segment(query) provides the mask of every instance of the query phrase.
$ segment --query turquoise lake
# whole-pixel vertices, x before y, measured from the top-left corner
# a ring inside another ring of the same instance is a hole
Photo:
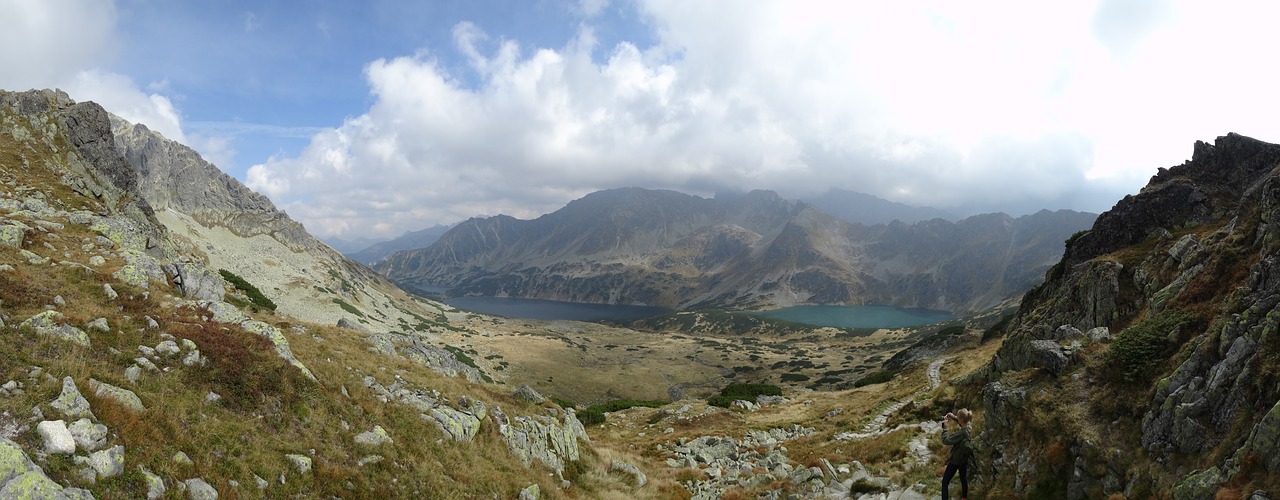
[[[763,312],[754,312],[748,313],[770,318],[813,325],[843,328],[895,328],[925,325],[955,319],[951,312],[916,308],[902,308],[890,306],[857,306],[811,305],[789,307]]]

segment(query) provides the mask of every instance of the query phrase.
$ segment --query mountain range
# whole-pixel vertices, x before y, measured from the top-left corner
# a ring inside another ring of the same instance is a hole
[[[534,221],[497,217],[461,223],[428,249],[457,248],[455,260],[479,267],[513,260],[553,266],[613,266],[647,280],[658,262],[695,291],[719,285],[694,279],[694,273],[770,261],[791,292],[842,272],[871,284],[885,268],[920,281],[915,295],[968,303],[982,290],[957,286],[923,294],[925,280],[996,261],[972,256],[985,253],[1037,263],[1040,245],[1062,252],[1007,317],[997,308],[928,328],[866,332],[772,324],[720,311],[677,312],[648,331],[573,322],[513,320],[459,311],[409,294],[307,234],[300,224],[181,144],[57,91],[0,92],[0,380],[0,498],[590,498],[927,498],[939,491],[936,471],[948,461],[938,416],[959,408],[973,408],[973,490],[988,498],[1272,498],[1280,479],[1280,146],[1233,134],[1195,144],[1190,161],[1158,171],[1141,191],[1124,198],[1085,229],[1050,242],[1045,229],[1083,215],[1061,212],[863,226],[763,191],[716,201],[663,191],[627,189],[595,193]],[[877,263],[861,274],[828,265],[837,255]],[[1007,283],[1010,265],[982,268]]]
[[[453,294],[521,297],[581,302],[655,305],[681,309],[717,307],[743,309],[810,304],[878,304],[968,312],[986,309],[1030,288],[1060,256],[1062,240],[1092,224],[1096,215],[1063,210],[1014,218],[1004,214],[979,215],[954,222],[936,219],[909,224],[898,222],[871,225],[851,224],[804,202],[788,202],[772,191],[754,191],[741,196],[707,199],[671,191],[626,188],[595,192],[533,221],[503,216],[470,219],[453,227],[428,248],[398,252],[375,264],[373,268],[394,281],[451,287]]]

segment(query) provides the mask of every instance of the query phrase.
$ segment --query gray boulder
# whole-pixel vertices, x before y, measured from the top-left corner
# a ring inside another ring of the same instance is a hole
[[[357,444],[368,446],[379,446],[383,444],[393,442],[387,432],[378,424],[374,429],[357,435],[354,439]]]
[[[132,391],[125,389],[90,378],[89,383],[90,387],[98,397],[110,399],[127,408],[135,412],[141,412],[146,409],[140,398]]]
[[[73,454],[76,449],[76,442],[73,436],[67,427],[64,421],[60,420],[44,421],[37,425],[37,431],[41,438],[43,443],[45,453],[54,454]]]
[[[312,459],[306,455],[296,454],[287,454],[286,459],[297,473],[303,475],[309,474],[312,469]]]
[[[1041,366],[1054,375],[1059,375],[1066,371],[1070,361],[1063,349],[1057,342],[1049,340],[1032,340],[1029,344],[1029,352],[1034,363]]]
[[[616,471],[631,475],[634,479],[637,487],[644,487],[647,483],[647,477],[639,468],[634,465],[616,459],[611,462],[611,471]]]
[[[98,478],[107,479],[119,476],[124,473],[124,450],[123,446],[118,445],[109,449],[97,451],[93,453],[89,456],[89,464],[98,475]]]
[[[90,339],[84,330],[60,323],[66,318],[59,312],[54,310],[47,310],[34,315],[20,324],[20,328],[30,328],[38,334],[52,337],[82,345],[86,347],[90,346]]]
[[[209,301],[221,302],[224,298],[225,292],[224,280],[217,274],[200,264],[189,262],[178,262],[170,265],[168,271],[173,277],[173,281],[183,296]]]
[[[535,404],[541,404],[547,399],[527,384],[514,391],[512,395],[517,398]]]
[[[25,237],[25,230],[20,227],[12,225],[4,225],[0,227],[0,245],[15,248],[21,248]]]
[[[108,433],[107,426],[100,424],[95,424],[87,418],[83,418],[74,422],[67,427],[77,446],[86,451],[92,452],[100,449],[106,445]]]
[[[58,397],[48,405],[59,412],[69,419],[91,418],[96,420],[88,402],[78,390],[72,378],[69,376],[63,378],[63,385],[62,390]]]
[[[337,326],[341,328],[351,329],[360,331],[369,332],[368,328],[356,322],[344,317],[345,318],[340,318],[337,322]]]
[[[157,500],[165,497],[166,489],[163,479],[142,466],[138,466],[147,487],[146,500]]]
[[[201,478],[188,479],[183,482],[187,492],[186,496],[188,500],[215,500],[219,497],[216,489]]]

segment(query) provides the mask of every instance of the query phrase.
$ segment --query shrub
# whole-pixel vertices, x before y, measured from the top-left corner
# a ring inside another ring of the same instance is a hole
[[[614,400],[605,403],[592,405],[577,414],[578,419],[585,425],[597,425],[605,422],[604,413],[617,411],[635,407],[642,407],[657,408],[667,404],[663,401],[649,400]]]
[[[339,298],[334,298],[332,302],[340,306],[343,310],[360,318],[364,318],[365,316],[361,311],[354,306],[350,304]]]
[[[720,395],[708,399],[708,404],[721,407],[727,408],[736,400],[755,401],[757,396],[762,395],[780,396],[782,392],[781,388],[775,385],[765,384],[751,384],[742,383],[738,384],[730,384],[721,390]]]
[[[781,382],[801,382],[810,380],[809,376],[801,374],[787,373],[781,375]]]
[[[854,387],[863,387],[869,385],[887,382],[893,379],[896,374],[891,371],[879,371],[866,376],[865,376],[854,382]]]
[[[1127,382],[1149,380],[1153,373],[1177,348],[1176,340],[1189,321],[1185,314],[1178,312],[1151,317],[1120,332],[1112,342],[1106,357],[1107,364],[1115,370],[1118,377]]]
[[[275,311],[277,307],[275,303],[262,294],[260,290],[243,278],[225,269],[219,269],[219,273],[224,279],[246,295],[254,306],[270,311]]]

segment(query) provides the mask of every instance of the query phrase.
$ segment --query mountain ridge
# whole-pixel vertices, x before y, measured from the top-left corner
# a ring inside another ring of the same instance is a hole
[[[624,188],[596,192],[569,203],[562,209],[528,221],[505,216],[469,219],[454,227],[429,248],[395,253],[373,267],[392,280],[451,286],[460,294],[511,296],[583,302],[644,304],[680,308],[718,306],[745,308],[782,306],[806,303],[882,304],[976,312],[1028,288],[1056,259],[1057,246],[1068,236],[1092,223],[1092,215],[1069,211],[1043,212],[1017,218],[996,214],[970,217],[955,224],[944,220],[866,226],[844,222],[804,202],[790,202],[770,191],[756,191],[724,200],[706,199],[671,191]],[[965,276],[963,270],[975,262],[985,269]],[[962,272],[945,275],[940,270],[947,265]],[[913,292],[903,294],[893,291],[905,285]],[[945,291],[925,293],[931,287]]]

